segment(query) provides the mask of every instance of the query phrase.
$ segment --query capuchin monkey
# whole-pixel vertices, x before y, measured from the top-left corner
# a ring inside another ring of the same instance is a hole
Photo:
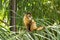
[[[44,29],[42,28],[44,27],[38,27],[37,28],[36,23],[32,17],[32,14],[30,13],[26,13],[23,18],[23,21],[25,26],[28,31],[40,30]]]

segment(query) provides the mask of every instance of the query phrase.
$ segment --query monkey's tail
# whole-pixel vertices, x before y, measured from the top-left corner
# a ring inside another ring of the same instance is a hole
[[[43,27],[38,27],[37,30],[43,30],[45,28]]]

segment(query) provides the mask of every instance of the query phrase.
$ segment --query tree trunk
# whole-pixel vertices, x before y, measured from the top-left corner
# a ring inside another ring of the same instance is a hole
[[[10,26],[13,26],[9,29],[12,31],[16,32],[17,31],[16,24],[16,17],[17,5],[17,0],[10,0]]]

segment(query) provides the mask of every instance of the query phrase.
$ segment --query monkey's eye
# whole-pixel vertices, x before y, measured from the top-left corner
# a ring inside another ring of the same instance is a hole
[[[30,17],[32,16],[27,16]]]
[[[31,17],[31,15],[28,15],[28,17]]]

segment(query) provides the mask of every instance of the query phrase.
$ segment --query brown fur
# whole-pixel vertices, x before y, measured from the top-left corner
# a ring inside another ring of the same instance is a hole
[[[38,27],[37,29],[36,22],[32,19],[32,15],[29,13],[27,14],[25,14],[23,20],[23,21],[25,25],[27,30],[30,31],[38,30],[42,30],[44,28],[42,27]]]

